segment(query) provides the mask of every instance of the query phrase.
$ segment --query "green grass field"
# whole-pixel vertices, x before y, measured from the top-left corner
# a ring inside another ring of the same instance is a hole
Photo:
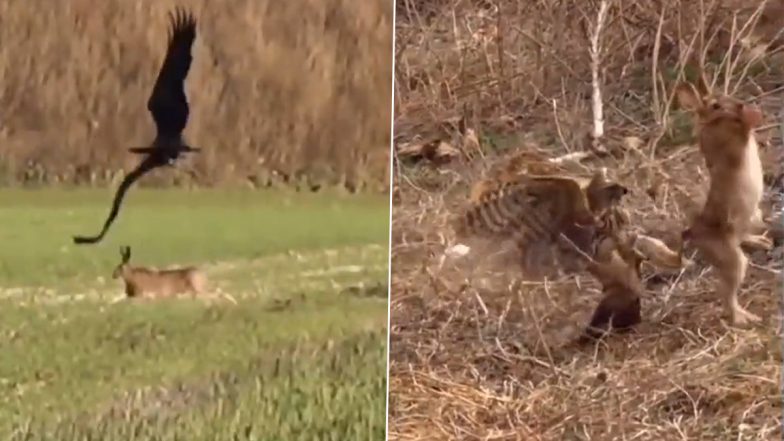
[[[132,190],[118,220],[101,245],[75,247],[70,235],[98,232],[112,195],[110,190],[0,190],[0,332],[0,433],[5,439],[240,440],[370,440],[383,439],[385,424],[388,200],[382,197],[247,191]],[[122,294],[122,283],[109,277],[119,258],[119,245],[132,246],[132,263],[159,266],[197,264],[206,270],[212,287],[231,294],[239,304],[213,299],[110,303]]]

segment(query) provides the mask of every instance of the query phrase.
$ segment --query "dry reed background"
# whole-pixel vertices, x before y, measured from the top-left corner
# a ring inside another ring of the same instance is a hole
[[[346,0],[298,0],[287,2],[232,0],[221,2],[144,0],[136,2],[70,0],[66,2],[11,0],[0,2],[0,180],[7,184],[29,181],[40,183],[96,183],[113,177],[119,169],[130,167],[137,159],[124,152],[125,147],[149,143],[155,129],[145,105],[166,49],[167,12],[176,5],[191,7],[199,21],[194,60],[185,88],[191,104],[191,118],[185,136],[206,151],[192,161],[200,185],[210,185],[240,181],[262,186],[289,178],[356,188],[368,185],[378,189],[388,188],[388,148],[390,139],[392,2],[383,0],[357,2]],[[172,173],[159,173],[153,183],[171,179]]]
[[[721,317],[721,303],[712,294],[714,276],[701,265],[679,272],[662,273],[645,268],[644,323],[631,335],[613,336],[595,347],[575,348],[569,343],[588,319],[599,298],[596,283],[589,277],[525,283],[503,252],[498,258],[476,251],[464,259],[442,259],[445,249],[454,243],[448,221],[466,198],[469,184],[512,151],[535,150],[556,156],[592,148],[591,69],[587,35],[599,7],[599,1],[536,1],[398,0],[396,5],[395,150],[433,139],[444,140],[458,155],[445,163],[396,159],[394,188],[391,305],[389,440],[471,439],[484,440],[779,440],[782,411],[779,381],[782,363],[780,297],[782,246],[767,255],[755,255],[741,294],[742,302],[764,317],[764,325],[750,330],[730,329]],[[755,13],[757,2],[721,1],[682,1],[623,2],[611,0],[603,40],[601,72],[606,127],[600,145],[610,153],[574,166],[586,172],[603,164],[633,192],[625,202],[636,225],[672,244],[684,222],[693,200],[705,192],[706,171],[693,141],[690,117],[667,106],[671,89],[688,54],[706,48],[708,73],[714,74],[725,53],[741,54],[739,64],[729,75],[719,74],[720,86],[726,76],[739,84],[738,96],[758,103],[766,112],[766,125],[758,133],[763,142],[767,209],[779,209],[782,189],[782,140],[777,127],[779,111],[784,121],[784,59],[782,52],[783,1],[768,1],[755,28],[740,31],[744,21]],[[476,131],[482,147],[469,151],[465,126]],[[744,72],[743,67],[755,52],[760,55]],[[654,201],[645,190],[659,188]],[[703,28],[705,45],[697,36]]]

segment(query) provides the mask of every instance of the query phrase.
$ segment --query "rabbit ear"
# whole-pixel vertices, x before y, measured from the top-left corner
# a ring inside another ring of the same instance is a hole
[[[711,83],[708,79],[706,73],[701,67],[699,70],[699,77],[695,86],[698,93],[702,94],[702,96],[708,96],[711,92]]]
[[[703,100],[704,94],[700,92],[698,88],[691,83],[684,82],[677,85],[675,90],[676,102],[682,108],[688,111],[696,112],[703,108],[704,103]]]
[[[131,250],[130,252],[130,247],[126,246],[122,246],[120,247],[120,251],[121,257],[123,262],[127,262],[130,258]]]

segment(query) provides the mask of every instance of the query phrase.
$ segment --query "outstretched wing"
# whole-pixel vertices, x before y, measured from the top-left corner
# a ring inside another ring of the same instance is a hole
[[[586,194],[577,181],[566,177],[533,177],[531,186],[534,190],[541,192],[541,199],[549,201],[545,208],[550,210],[546,216],[553,234],[548,240],[553,240],[559,252],[561,264],[566,267],[570,267],[574,264],[584,264],[584,259],[580,252],[592,255],[599,226],[599,222],[591,208]]]
[[[484,196],[483,200],[469,208],[458,226],[458,234],[470,234],[501,239],[513,239],[523,253],[525,262],[534,257],[537,262],[527,262],[526,266],[541,266],[547,262],[538,262],[539,258],[547,260],[552,248],[561,250],[561,233],[583,250],[592,239],[595,221],[589,209],[585,195],[578,182],[567,177],[555,176],[536,176],[522,175],[518,180]],[[571,252],[570,247],[566,247],[564,251]]]
[[[171,25],[167,52],[147,106],[153,117],[158,131],[158,136],[167,137],[178,137],[184,129],[188,120],[189,110],[184,88],[184,82],[189,70],[192,60],[191,50],[196,34],[196,19],[189,13],[179,8],[169,14]]]
[[[502,234],[507,232],[510,228],[516,230],[523,224],[541,234],[554,233],[564,220],[573,220],[580,224],[591,223],[592,219],[584,192],[576,181],[567,177],[553,176],[534,176],[524,175],[514,182],[486,194],[480,202],[474,205],[467,214],[469,218],[473,217],[472,222],[478,222],[479,229]]]
[[[585,193],[576,180],[567,177],[555,176],[532,176],[527,178],[528,192],[535,195],[540,202],[541,206],[547,210],[553,222],[572,221],[581,224],[592,224],[594,220]]]
[[[88,237],[82,236],[74,236],[73,240],[75,244],[93,244],[101,241],[113,223],[119,212],[126,193],[133,183],[139,179],[145,174],[154,168],[166,165],[166,161],[159,158],[153,155],[147,157],[132,171],[123,180],[116,192],[109,215],[105,222],[101,231],[97,236]]]

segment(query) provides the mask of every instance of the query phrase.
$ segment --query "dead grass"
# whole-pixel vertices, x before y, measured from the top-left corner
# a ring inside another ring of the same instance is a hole
[[[760,327],[747,330],[732,329],[721,316],[721,303],[712,293],[714,278],[697,257],[694,268],[667,273],[645,267],[644,322],[628,335],[614,335],[595,345],[577,346],[573,342],[588,320],[600,297],[597,284],[587,275],[543,281],[524,281],[514,256],[501,244],[476,244],[466,258],[443,258],[445,249],[455,243],[449,221],[468,197],[468,186],[509,153],[537,147],[553,157],[584,148],[584,134],[590,131],[590,106],[582,102],[591,85],[580,79],[589,64],[586,57],[572,57],[572,51],[586,50],[571,32],[547,17],[546,1],[538,11],[518,9],[516,2],[496,2],[505,13],[501,19],[478,2],[421,2],[437,12],[420,11],[417,16],[397,20],[404,35],[397,50],[395,137],[401,141],[432,137],[459,141],[458,118],[480,134],[484,159],[457,160],[445,165],[396,162],[392,255],[389,438],[397,440],[454,439],[501,440],[580,440],[777,439],[781,437],[781,296],[782,246],[770,254],[755,255],[740,297],[743,304],[766,319]],[[707,175],[696,147],[690,143],[691,123],[684,115],[651,105],[650,55],[622,61],[631,52],[623,45],[608,57],[605,96],[608,156],[584,160],[585,171],[607,165],[611,175],[633,191],[623,205],[630,211],[633,225],[672,244],[706,187]],[[760,103],[772,122],[784,104],[777,83],[783,68],[780,56],[769,55],[741,85],[739,96]],[[663,33],[671,32],[672,54],[661,57],[660,69],[673,70],[692,31],[685,26],[676,34],[678,12],[667,12]],[[508,25],[502,37],[491,38],[472,52],[454,36],[471,35],[472,23],[491,25],[499,21]],[[554,44],[544,46],[546,58],[522,60],[530,54],[512,29],[518,26]],[[766,161],[766,202],[774,206],[781,197],[781,163]],[[659,11],[637,12],[642,33],[637,45],[652,47]],[[769,130],[765,155],[774,152],[782,141]],[[568,68],[582,73],[572,76],[558,59],[570,60]],[[646,193],[653,185],[659,186],[655,200]],[[499,52],[505,59],[505,74],[500,74]],[[661,83],[669,92],[675,75]],[[680,2],[659,2],[664,6],[681,7]],[[564,85],[543,85],[558,78]],[[617,26],[612,36],[624,35]],[[496,85],[508,80],[502,92]],[[633,135],[640,145],[625,139]],[[574,2],[560,2],[564,9]]]
[[[119,168],[128,167],[136,160],[122,153],[125,147],[148,144],[155,130],[145,105],[166,49],[167,13],[176,3],[192,8],[199,21],[199,34],[194,47],[194,62],[185,87],[191,103],[191,118],[185,136],[206,150],[193,161],[203,185],[241,180],[263,185],[280,176],[361,187],[365,183],[383,188],[390,136],[392,4],[381,0],[358,3],[344,0],[279,2],[232,0],[225,2],[188,1],[92,2],[80,0],[58,3],[35,0],[28,2],[4,2],[0,7],[0,133],[2,181],[11,182],[27,178],[45,182],[104,180]]]
[[[600,297],[596,283],[584,274],[575,280],[556,279],[547,283],[521,281],[517,268],[502,259],[488,259],[486,253],[467,257],[468,261],[438,263],[450,240],[444,233],[447,215],[440,195],[415,197],[410,190],[408,204],[395,208],[391,328],[390,407],[390,439],[680,439],[737,439],[738,431],[762,436],[741,439],[769,439],[778,434],[781,411],[778,382],[782,357],[780,345],[779,282],[765,271],[752,269],[742,295],[743,303],[768,318],[763,328],[746,331],[730,330],[721,318],[720,302],[712,294],[712,276],[701,267],[678,274],[657,274],[647,267],[647,293],[643,300],[644,323],[630,335],[615,336],[594,347],[575,347],[572,342],[588,321]],[[666,208],[648,203],[635,185],[633,220],[649,226],[663,219]]]

